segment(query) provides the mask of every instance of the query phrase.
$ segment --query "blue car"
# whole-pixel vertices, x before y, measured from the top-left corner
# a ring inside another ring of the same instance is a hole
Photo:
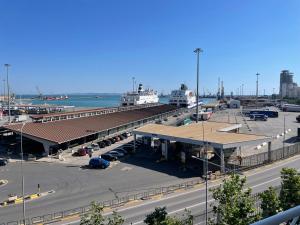
[[[109,161],[102,159],[104,158],[94,157],[96,158],[91,158],[89,162],[89,167],[92,168],[96,168],[94,169],[99,168],[104,169],[108,167],[109,167],[110,163]]]

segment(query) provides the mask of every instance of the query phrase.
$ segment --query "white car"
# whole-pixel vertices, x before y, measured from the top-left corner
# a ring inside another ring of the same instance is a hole
[[[96,143],[92,143],[91,146],[94,150],[99,150],[100,148],[98,144]]]

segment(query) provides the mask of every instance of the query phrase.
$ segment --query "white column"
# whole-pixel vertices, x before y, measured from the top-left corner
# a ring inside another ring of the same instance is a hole
[[[223,148],[220,148],[220,153],[221,167],[221,173],[225,173],[225,163],[224,156],[224,152]]]
[[[168,159],[168,141],[166,140],[164,140],[162,144],[162,155],[167,161]]]
[[[133,152],[136,152],[136,134],[134,134],[134,147]]]
[[[272,161],[271,156],[271,141],[269,141],[268,144],[268,162],[271,162]]]

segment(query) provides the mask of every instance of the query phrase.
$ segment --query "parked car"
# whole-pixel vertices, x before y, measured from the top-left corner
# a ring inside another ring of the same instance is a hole
[[[106,146],[110,146],[111,145],[111,141],[109,140],[105,140],[102,142],[104,142]]]
[[[111,154],[107,153],[103,154],[102,153],[101,158],[103,158],[104,160],[111,161],[116,161],[118,158],[115,156]]]
[[[8,160],[6,159],[0,159],[0,166],[4,166],[8,164]]]
[[[250,114],[250,119],[254,120],[255,121],[259,120],[266,121],[267,121],[268,117],[266,115],[262,114]]]
[[[117,136],[121,139],[119,140],[124,140],[125,138],[125,137],[121,135]]]
[[[110,138],[109,141],[112,143],[110,144],[114,144],[116,142],[114,138]]]
[[[94,157],[96,158],[91,158],[89,162],[89,167],[92,168],[97,169],[95,168],[100,168],[104,169],[108,167],[109,167],[110,163],[110,162],[104,159],[99,157]]]
[[[127,138],[131,136],[131,133],[130,132],[126,132],[120,135],[125,136],[123,137]]]
[[[100,142],[98,142],[100,148],[102,148],[106,147],[106,144],[102,141]]]
[[[91,146],[94,150],[99,150],[100,149],[99,144],[95,143],[92,143]]]
[[[124,157],[124,153],[118,152],[120,151],[113,151],[115,150],[111,151],[110,150],[109,154],[113,155],[119,158],[122,157]]]
[[[121,140],[119,136],[117,136],[115,137],[116,141],[117,142]]]
[[[296,118],[297,122],[300,122],[300,116],[299,114]]]
[[[93,147],[92,146],[89,146],[85,147],[85,148],[87,155],[89,153],[93,153],[94,151]]]
[[[88,153],[87,152],[85,148],[81,148],[77,150],[77,155],[80,156],[84,156]]]
[[[122,148],[118,148],[113,150],[116,151],[123,153],[125,155],[129,154],[127,153],[129,152]]]
[[[167,121],[168,121],[168,118],[165,118],[162,120]]]
[[[134,149],[134,147],[132,146],[127,146],[129,145],[125,146],[123,146],[121,147],[129,153],[132,153]]]
[[[124,133],[119,136],[122,136],[125,140],[127,137],[126,133]]]

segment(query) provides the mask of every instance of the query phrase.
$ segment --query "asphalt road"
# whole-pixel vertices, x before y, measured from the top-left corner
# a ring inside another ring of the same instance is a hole
[[[101,201],[114,199],[116,195],[120,197],[134,193],[140,193],[154,187],[159,187],[181,182],[194,178],[198,175],[190,171],[181,171],[177,164],[168,162],[156,163],[152,154],[144,150],[134,155],[121,160],[123,161],[115,164],[110,168],[103,170],[97,170],[85,169],[78,166],[54,163],[44,163],[24,162],[25,190],[25,194],[30,194],[36,192],[38,184],[40,184],[42,192],[52,190],[56,191],[54,194],[26,203],[26,214],[28,218],[47,214],[90,204],[91,201]],[[21,194],[21,176],[20,163],[16,162],[0,168],[1,179],[8,179],[8,184],[0,188],[0,197],[1,201],[5,200],[9,194]],[[14,221],[21,218],[22,204],[0,208],[0,221]]]
[[[144,224],[143,221],[146,215],[154,211],[154,208],[161,206],[161,207],[166,206],[170,216],[179,216],[183,213],[185,209],[189,210],[195,215],[199,214],[199,212],[203,213],[205,209],[205,188],[203,187],[198,189],[192,189],[188,191],[179,193],[171,194],[160,199],[154,200],[149,200],[137,205],[116,210],[125,220],[125,224],[131,224],[133,225]],[[247,176],[247,186],[252,188],[252,192],[255,193],[261,192],[266,189],[270,186],[276,186],[280,185],[280,170],[285,167],[289,167],[296,168],[300,171],[300,155],[286,160],[278,162],[266,167],[256,169],[252,171],[245,172],[244,175]],[[72,222],[56,223],[61,225],[74,224],[79,224],[79,220],[76,220]],[[219,182],[209,182],[209,188],[215,187],[221,184]],[[213,203],[210,192],[208,198],[209,206]],[[107,213],[103,214],[108,216],[112,213]]]

